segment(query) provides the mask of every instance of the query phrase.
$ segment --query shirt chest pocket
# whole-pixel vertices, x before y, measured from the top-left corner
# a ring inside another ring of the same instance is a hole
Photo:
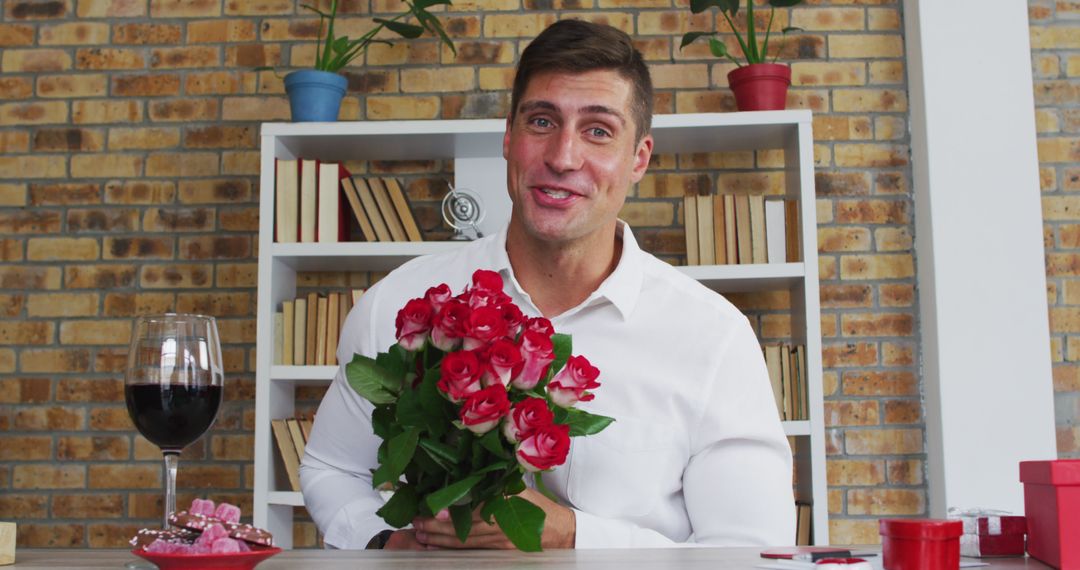
[[[638,517],[652,512],[660,499],[681,490],[681,476],[685,463],[684,443],[678,438],[675,431],[663,425],[634,418],[621,417],[599,434],[574,438],[570,457],[567,491],[568,498],[579,509],[602,517]]]

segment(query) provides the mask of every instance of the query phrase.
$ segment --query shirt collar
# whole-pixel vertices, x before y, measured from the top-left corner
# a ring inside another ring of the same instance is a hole
[[[563,315],[569,315],[595,303],[599,299],[605,299],[613,304],[625,320],[629,318],[639,297],[643,280],[643,253],[636,241],[628,224],[619,219],[616,228],[616,236],[622,239],[622,248],[619,261],[615,269],[587,299],[579,306],[569,310]],[[508,233],[508,226],[504,225],[495,237],[484,246],[489,249],[487,257],[492,263],[491,269],[499,272],[505,280],[520,290],[513,272],[506,250],[506,241]]]

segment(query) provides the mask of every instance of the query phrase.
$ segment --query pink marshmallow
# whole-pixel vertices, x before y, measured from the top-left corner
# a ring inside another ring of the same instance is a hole
[[[215,523],[211,523],[195,541],[195,546],[204,546],[209,549],[217,541],[228,538],[228,532],[221,524]]]
[[[250,552],[251,549],[246,542],[242,540],[234,539],[238,546],[240,552]]]
[[[241,511],[239,507],[228,503],[223,502],[218,505],[214,513],[214,516],[226,522],[238,523],[240,519]]]
[[[217,554],[237,553],[241,552],[239,544],[237,540],[229,538],[222,538],[213,542],[211,546],[211,552]]]
[[[189,509],[189,513],[207,516],[213,516],[215,512],[215,505],[213,501],[196,498],[192,502],[191,506]]]

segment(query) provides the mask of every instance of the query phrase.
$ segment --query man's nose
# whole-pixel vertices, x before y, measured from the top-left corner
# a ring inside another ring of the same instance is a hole
[[[581,141],[577,140],[575,133],[571,130],[560,130],[556,136],[549,138],[546,150],[545,161],[550,168],[557,172],[575,171],[582,167],[582,152]]]

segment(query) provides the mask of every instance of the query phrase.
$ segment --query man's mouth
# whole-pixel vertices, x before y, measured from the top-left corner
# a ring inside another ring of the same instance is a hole
[[[556,189],[546,188],[539,188],[540,191],[546,195],[556,199],[564,199],[570,197],[571,195],[570,191]]]

